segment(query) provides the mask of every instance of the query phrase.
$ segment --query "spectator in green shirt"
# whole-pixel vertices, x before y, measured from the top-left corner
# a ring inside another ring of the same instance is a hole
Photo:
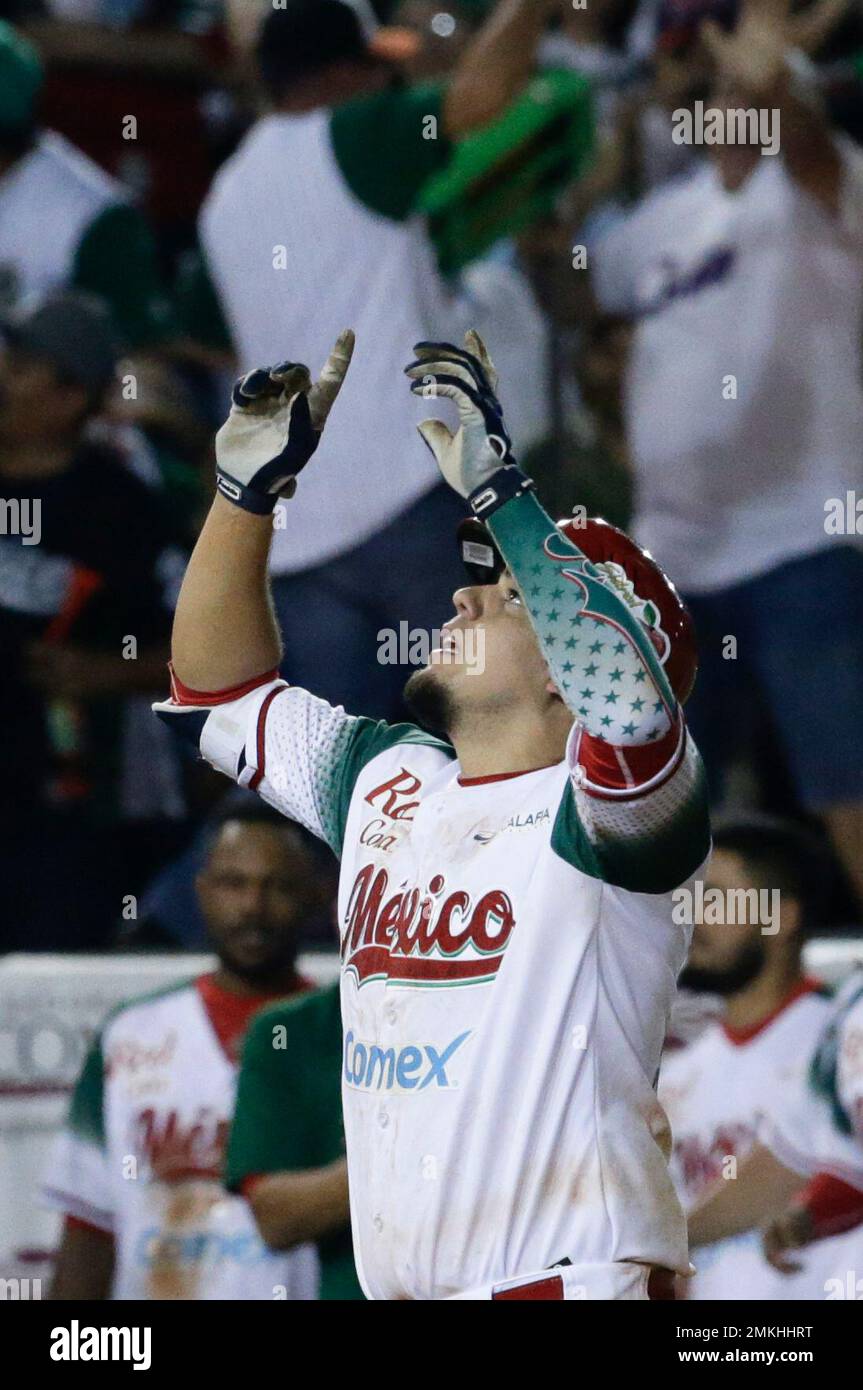
[[[350,1227],[347,1170],[340,1095],[342,1038],[338,985],[332,985],[293,1003],[280,1003],[259,1013],[250,1028],[243,1048],[236,1103],[227,1156],[226,1187],[247,1196],[262,1239],[272,1250],[286,1250],[307,1241],[317,1241],[321,1274],[319,1297],[323,1300],[355,1300],[363,1298],[355,1270]]]

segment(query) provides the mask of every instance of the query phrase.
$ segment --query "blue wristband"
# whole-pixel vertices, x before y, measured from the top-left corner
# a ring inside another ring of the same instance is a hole
[[[535,483],[515,465],[508,465],[499,469],[469,495],[468,501],[476,517],[484,521],[508,501],[530,490],[535,490]]]
[[[278,493],[261,493],[241,484],[227,474],[217,471],[216,476],[218,492],[233,504],[254,514],[265,515],[272,513],[278,500]]]

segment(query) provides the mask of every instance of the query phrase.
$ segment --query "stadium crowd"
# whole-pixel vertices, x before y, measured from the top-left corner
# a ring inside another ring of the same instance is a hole
[[[673,577],[696,619],[701,671],[686,714],[706,764],[718,829],[710,882],[724,889],[782,890],[778,931],[700,924],[682,986],[710,1002],[695,1039],[670,1047],[659,1090],[674,1132],[673,1174],[688,1211],[698,1273],[684,1297],[818,1298],[863,1257],[863,986],[854,975],[835,998],[800,963],[808,936],[860,931],[863,891],[863,14],[856,0],[584,0],[279,0],[0,0],[0,722],[4,731],[1,951],[215,950],[217,968],[180,992],[115,1012],[90,1050],[48,1184],[65,1224],[54,1297],[356,1298],[339,1109],[338,996],[297,974],[297,949],[333,949],[333,864],[309,838],[176,748],[149,708],[164,693],[171,617],[186,559],[212,494],[212,443],[237,373],[290,356],[318,368],[341,328],[354,326],[359,346],[344,394],[297,500],[276,511],[271,573],[287,678],[356,713],[399,720],[409,662],[381,660],[383,634],[438,629],[461,582],[453,531],[464,510],[423,449],[401,369],[417,339],[457,340],[475,326],[495,356],[516,454],[554,516],[581,506],[631,530]],[[106,1099],[132,1018],[138,1035],[161,1037],[166,1007],[188,1051],[169,1116],[138,1117],[141,1159],[154,1179],[131,1211],[116,1177],[127,1131],[105,1126]],[[780,91],[780,149],[678,140],[680,109],[744,107],[765,90]],[[716,1195],[728,1160],[739,1178]]]

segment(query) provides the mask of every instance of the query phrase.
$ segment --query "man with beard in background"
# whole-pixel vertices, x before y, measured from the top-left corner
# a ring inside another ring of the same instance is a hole
[[[220,1179],[234,1102],[239,1049],[250,1019],[264,1004],[309,990],[312,985],[295,971],[297,937],[319,897],[317,862],[297,826],[257,805],[228,812],[216,829],[197,889],[218,962],[214,971],[123,1004],[109,1016],[92,1045],[74,1094],[69,1120],[47,1178],[46,1196],[66,1217],[51,1295],[52,1299],[315,1299],[318,1262],[309,1244],[272,1255],[259,1238],[244,1199],[227,1194]]]
[[[671,1171],[687,1213],[720,1178],[735,1181],[739,1166],[756,1145],[760,1128],[790,1088],[798,1084],[831,1011],[830,993],[803,972],[802,950],[807,934],[819,924],[828,873],[818,846],[796,824],[760,817],[728,824],[714,833],[714,850],[705,887],[705,904],[717,901],[716,889],[727,906],[745,900],[763,902],[762,890],[779,890],[779,914],[746,911],[742,922],[730,912],[704,912],[705,921],[697,921],[688,962],[679,983],[690,990],[721,996],[725,1015],[707,1026],[694,1043],[664,1060],[658,1094],[671,1122],[674,1143]],[[817,1244],[793,1276],[782,1275],[763,1255],[758,1229],[698,1249],[694,1257],[697,1272],[684,1292],[692,1299],[804,1299],[822,1297],[826,1276],[848,1263],[848,1242],[859,1238],[841,1235]],[[784,1197],[764,1190],[765,1217],[773,1196]]]

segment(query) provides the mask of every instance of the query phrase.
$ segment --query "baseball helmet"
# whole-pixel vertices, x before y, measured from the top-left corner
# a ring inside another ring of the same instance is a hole
[[[648,631],[674,693],[682,706],[691,693],[697,673],[697,651],[693,619],[675,586],[649,553],[618,528],[601,518],[592,517],[580,524],[568,517],[557,522],[558,530],[584,553],[597,569],[602,579],[636,615]],[[486,525],[475,518],[467,518],[459,524],[457,535],[461,559],[473,584],[496,583],[506,566]]]

